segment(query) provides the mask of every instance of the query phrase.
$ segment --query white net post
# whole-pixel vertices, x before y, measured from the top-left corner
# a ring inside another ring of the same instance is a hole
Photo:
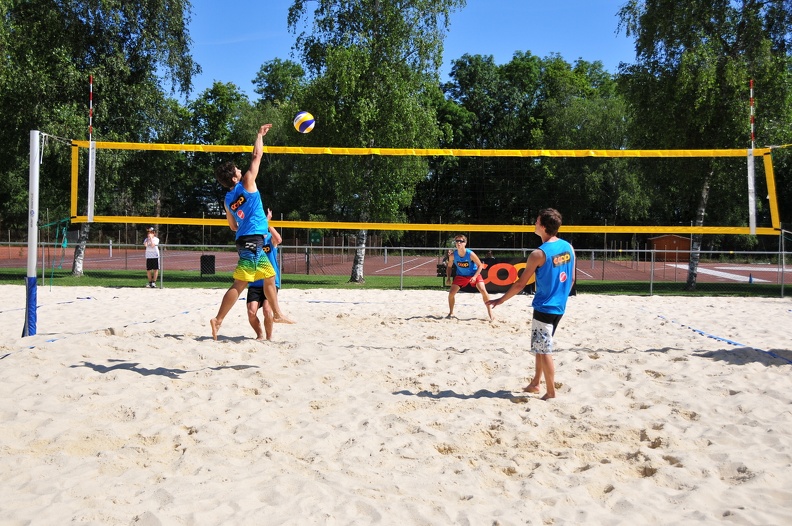
[[[36,335],[37,315],[37,256],[39,204],[39,178],[40,156],[40,132],[33,129],[30,133],[29,176],[29,201],[27,269],[26,282],[26,314],[22,337]]]
[[[754,163],[755,157],[754,157],[753,148],[748,151],[748,197],[749,221],[750,235],[756,235],[756,208],[755,185],[755,167]]]
[[[748,195],[749,217],[749,227],[751,236],[756,234],[756,214],[755,191],[755,175],[754,158],[755,136],[754,96],[754,82],[751,78],[749,83],[750,91],[750,98],[749,102],[750,110],[750,132],[751,146],[748,152]]]
[[[95,141],[90,141],[88,167],[89,172],[88,175],[88,193],[87,214],[87,219],[89,223],[94,221],[94,207],[95,185],[95,174],[96,152],[96,145]]]

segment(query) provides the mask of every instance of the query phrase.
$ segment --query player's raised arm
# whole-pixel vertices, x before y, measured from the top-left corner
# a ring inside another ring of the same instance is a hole
[[[276,247],[282,243],[282,238],[278,231],[269,223],[268,228],[271,238],[271,244]],[[271,209],[267,208],[267,215],[268,223],[271,219],[272,215]]]
[[[272,126],[272,124],[264,124],[259,128],[253,147],[251,162],[250,166],[243,176],[242,182],[244,187],[248,192],[252,192],[256,191],[255,181],[258,174],[261,160],[263,156],[263,138],[268,132]]]

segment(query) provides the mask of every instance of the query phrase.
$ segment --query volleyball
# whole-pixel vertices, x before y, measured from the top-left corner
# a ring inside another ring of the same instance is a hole
[[[303,133],[309,133],[313,129],[315,124],[315,120],[312,114],[308,112],[304,111],[299,111],[296,115],[293,122],[295,128],[298,132]]]

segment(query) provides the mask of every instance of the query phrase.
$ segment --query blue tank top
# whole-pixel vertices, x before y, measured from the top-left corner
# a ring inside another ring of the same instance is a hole
[[[277,247],[272,245],[272,238],[271,234],[268,234],[264,241],[263,250],[267,256],[276,273],[275,280],[275,284],[278,289],[281,287],[281,273],[277,261]],[[249,287],[264,287],[264,280],[258,280],[249,284]]]
[[[225,204],[234,216],[238,226],[236,233],[236,238],[247,235],[260,235],[265,236],[268,232],[268,221],[264,212],[260,194],[258,190],[254,192],[247,192],[241,182],[237,183],[234,188],[227,193],[225,197]]]
[[[267,256],[276,273],[275,280],[275,284],[278,289],[281,287],[281,273],[277,261],[277,254],[278,248],[272,244],[272,237],[269,233],[266,238],[264,243],[263,250]]]
[[[544,252],[546,259],[545,263],[536,269],[536,290],[532,304],[533,308],[543,313],[560,315],[564,314],[567,300],[572,287],[575,258],[572,246],[566,241],[559,239],[555,241],[544,243],[538,248]]]
[[[472,251],[466,248],[464,256],[459,255],[458,251],[454,250],[454,265],[457,267],[457,276],[472,276],[477,272],[478,267],[472,259],[471,256]]]

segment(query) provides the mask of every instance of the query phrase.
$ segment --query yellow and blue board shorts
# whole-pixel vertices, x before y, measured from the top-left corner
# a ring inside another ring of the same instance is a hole
[[[261,235],[248,235],[240,236],[236,241],[236,245],[239,257],[238,263],[233,275],[233,279],[248,282],[252,282],[262,279],[267,279],[275,276],[276,272],[263,249],[263,243],[264,237]]]

